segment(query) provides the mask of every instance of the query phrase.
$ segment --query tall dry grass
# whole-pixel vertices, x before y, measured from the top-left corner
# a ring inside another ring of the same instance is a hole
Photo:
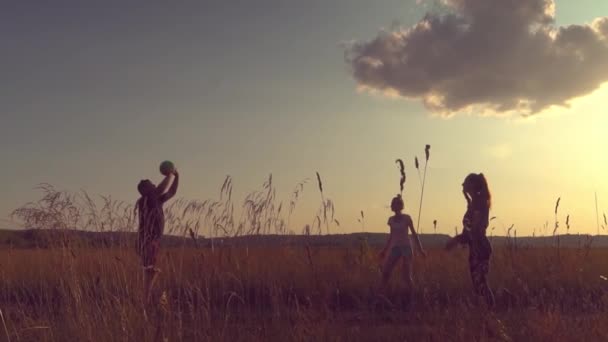
[[[135,231],[135,217],[132,206],[104,197],[94,198],[85,193],[69,194],[44,184],[40,201],[28,204],[15,211],[14,217],[32,228],[57,231],[44,248],[0,250],[0,341],[315,341],[319,340],[380,341],[426,340],[437,341],[464,341],[479,340],[550,341],[607,340],[608,336],[606,249],[576,248],[558,248],[559,256],[550,248],[530,248],[517,246],[516,238],[505,248],[495,249],[489,281],[497,294],[498,308],[491,312],[479,306],[471,291],[465,248],[449,254],[433,249],[426,260],[415,259],[415,284],[414,301],[410,303],[403,276],[395,274],[390,290],[378,292],[379,272],[375,249],[364,240],[355,245],[337,248],[315,247],[309,245],[264,247],[253,245],[238,248],[218,241],[224,237],[268,233],[293,234],[288,223],[306,182],[299,183],[289,200],[284,202],[277,199],[271,175],[260,189],[247,195],[239,207],[232,195],[232,179],[228,177],[221,187],[219,199],[206,201],[177,200],[167,207],[167,233],[181,235],[200,243],[196,248],[183,246],[163,250],[160,259],[161,276],[154,290],[154,305],[143,305],[141,268],[132,246],[131,235],[124,234],[106,248],[94,248],[68,234],[70,229],[113,232]],[[325,196],[321,176],[316,174],[322,204],[308,233],[320,232],[335,223],[333,203]]]
[[[38,250],[1,250],[0,303],[8,334],[13,341],[152,341],[166,338],[171,341],[272,340],[401,340],[405,339],[440,340],[480,340],[499,337],[502,328],[513,340],[596,340],[608,338],[606,281],[599,277],[606,272],[604,261],[608,256],[608,250],[592,250],[587,258],[576,250],[562,250],[561,267],[555,267],[555,256],[547,249],[522,249],[512,255],[500,248],[495,254],[490,280],[497,293],[499,307],[493,315],[479,307],[471,294],[464,250],[449,255],[435,249],[426,260],[415,262],[417,288],[414,303],[408,303],[404,280],[396,274],[389,292],[377,292],[378,266],[374,257],[375,250],[358,248],[303,248],[285,247],[245,249],[222,246],[212,252],[210,248],[176,248],[162,251],[160,267],[163,271],[154,292],[155,304],[146,309],[142,303],[141,278],[136,257],[130,249],[74,249],[66,254],[62,249]]]

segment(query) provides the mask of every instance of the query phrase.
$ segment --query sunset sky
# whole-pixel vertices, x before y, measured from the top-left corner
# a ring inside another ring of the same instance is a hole
[[[398,191],[397,157],[407,162],[406,210],[417,217],[420,187],[413,164],[414,156],[424,159],[424,144],[432,145],[421,228],[422,232],[432,232],[432,220],[438,220],[438,232],[453,233],[465,209],[460,183],[469,172],[483,172],[487,177],[494,197],[495,235],[514,223],[519,235],[537,235],[547,220],[552,223],[555,200],[561,196],[560,221],[570,214],[571,232],[596,233],[595,191],[598,195],[600,218],[608,209],[608,19],[608,0],[555,0],[555,12],[551,11],[552,0],[518,0],[509,2],[513,8],[491,8],[503,0],[448,0],[442,1],[398,0],[255,0],[221,0],[190,2],[148,1],[111,1],[89,2],[61,0],[33,5],[22,1],[3,4],[0,13],[0,114],[0,158],[3,162],[0,216],[5,218],[19,205],[39,198],[34,186],[44,182],[69,191],[85,190],[132,202],[137,199],[136,184],[142,177],[160,181],[157,164],[166,159],[174,160],[183,176],[179,196],[194,199],[216,198],[225,175],[233,176],[236,196],[257,189],[271,172],[282,197],[287,200],[295,185],[305,178],[314,179],[316,170],[323,176],[326,196],[335,202],[341,232],[360,231],[359,212],[365,211],[367,231],[386,231],[387,206]],[[306,186],[292,229],[298,233],[314,214],[319,198],[313,181]],[[1,219],[0,228],[12,227],[12,223]]]

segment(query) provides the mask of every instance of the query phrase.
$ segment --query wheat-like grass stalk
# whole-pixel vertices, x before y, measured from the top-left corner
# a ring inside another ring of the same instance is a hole
[[[358,221],[361,225],[362,232],[366,231],[365,230],[365,219],[364,212],[362,209],[360,212],[360,218],[358,218]]]
[[[404,164],[403,160],[399,159],[397,159],[396,162],[397,163],[399,167],[400,177],[399,183],[400,193],[403,194],[404,189],[404,185],[406,181],[406,176]]]
[[[419,207],[418,217],[416,227],[421,234],[422,230],[420,226],[420,221],[422,212],[422,208],[424,195],[425,185],[427,170],[428,163],[430,156],[430,149],[431,147],[428,143],[425,147],[425,164],[423,177]]]
[[[319,208],[313,220],[312,228],[314,229],[316,225],[319,234],[323,234],[322,227],[323,223],[326,229],[326,233],[329,234],[330,232],[330,224],[336,224],[339,228],[340,224],[339,222],[335,217],[335,208],[334,204],[332,200],[325,197],[323,183],[319,172],[316,172],[317,183],[321,198],[321,203]]]
[[[420,172],[420,168],[419,161],[416,155],[414,159],[414,164],[417,171],[419,182],[419,183],[422,188],[422,177]]]
[[[598,237],[600,235],[600,231],[599,216],[598,201],[597,196],[597,192],[595,192],[595,203],[596,215],[597,233]]]
[[[558,231],[559,226],[558,215],[558,211],[561,199],[561,197],[558,197],[558,198],[555,205],[554,216],[555,214],[554,221],[554,227],[553,234],[556,238],[557,244],[557,253],[558,261],[562,260],[561,259],[560,252],[560,237]]]
[[[559,222],[557,217],[558,213],[559,206],[561,199],[561,197],[558,197],[558,199],[556,201],[554,212],[554,229],[552,235],[555,236],[556,236],[559,226]]]
[[[303,193],[305,184],[307,184],[309,180],[308,178],[307,178],[297,184],[292,193],[289,204],[289,208],[286,221],[286,227],[289,231],[291,228],[291,219],[292,215],[296,208],[296,206],[302,193]]]

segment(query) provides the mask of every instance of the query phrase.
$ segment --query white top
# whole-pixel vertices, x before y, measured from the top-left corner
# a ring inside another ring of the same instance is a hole
[[[399,216],[393,216],[388,219],[388,224],[390,227],[390,233],[392,238],[391,246],[388,248],[391,249],[394,247],[409,246],[408,228],[411,218],[407,215],[401,215]]]

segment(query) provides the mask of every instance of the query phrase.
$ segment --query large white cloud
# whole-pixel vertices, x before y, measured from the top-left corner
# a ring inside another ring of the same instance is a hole
[[[524,115],[534,114],[554,105],[565,106],[569,100],[591,93],[608,79],[608,17],[597,18],[593,23],[560,27],[555,27],[555,4],[553,0],[442,0],[447,11],[442,14],[428,14],[413,27],[381,32],[373,40],[355,43],[348,49],[346,58],[352,69],[353,76],[361,87],[421,100],[433,112],[446,115],[473,108],[499,113],[516,111]]]

